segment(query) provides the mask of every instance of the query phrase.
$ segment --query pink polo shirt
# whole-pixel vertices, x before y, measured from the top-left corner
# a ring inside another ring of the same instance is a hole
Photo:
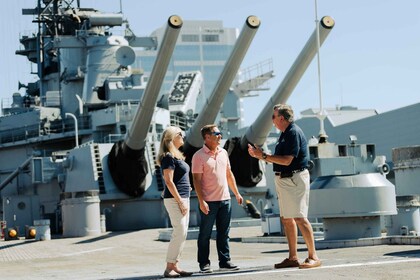
[[[210,151],[207,146],[203,145],[203,147],[194,154],[192,160],[192,173],[202,173],[202,179],[201,183],[203,196],[204,201],[220,201],[230,199],[230,194],[228,185],[226,172],[231,168],[227,151],[219,146],[215,152]]]

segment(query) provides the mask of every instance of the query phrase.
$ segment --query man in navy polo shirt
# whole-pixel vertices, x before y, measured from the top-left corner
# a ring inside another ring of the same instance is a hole
[[[266,154],[260,147],[249,145],[247,150],[251,156],[272,163],[275,174],[275,183],[279,201],[280,213],[282,223],[285,229],[289,250],[289,256],[281,262],[274,265],[275,268],[299,267],[300,268],[311,268],[320,266],[321,262],[316,253],[312,226],[307,218],[309,201],[310,177],[307,167],[309,157],[308,153],[307,142],[302,130],[294,123],[294,113],[292,109],[289,105],[281,104],[276,104],[273,109],[272,119],[274,126],[282,132],[279,138],[273,155]],[[297,226],[301,232],[308,249],[308,256],[303,263],[299,263],[297,252]]]

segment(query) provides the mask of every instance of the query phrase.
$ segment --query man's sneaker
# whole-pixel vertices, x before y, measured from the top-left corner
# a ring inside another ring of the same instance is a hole
[[[240,268],[232,263],[232,262],[229,261],[225,263],[219,263],[220,270],[239,270]]]
[[[213,271],[210,266],[210,264],[206,264],[202,265],[200,263],[200,272],[203,273],[213,273]]]

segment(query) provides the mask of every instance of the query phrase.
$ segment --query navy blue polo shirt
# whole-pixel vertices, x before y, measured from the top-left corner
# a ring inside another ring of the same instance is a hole
[[[189,176],[190,168],[188,164],[183,160],[178,159],[173,157],[171,154],[167,154],[162,158],[161,162],[161,166],[162,174],[164,169],[170,169],[174,170],[173,181],[177,189],[179,194],[182,198],[186,198],[190,197],[190,181]],[[164,198],[174,198],[168,189],[165,184],[164,194]]]
[[[277,144],[275,148],[275,155],[291,155],[294,157],[290,165],[286,166],[273,163],[273,172],[289,172],[307,167],[309,158],[309,156],[306,138],[302,130],[298,126],[293,123],[291,123],[284,132],[282,132],[278,140]]]

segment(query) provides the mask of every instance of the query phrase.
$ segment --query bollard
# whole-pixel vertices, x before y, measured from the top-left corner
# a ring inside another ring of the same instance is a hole
[[[36,231],[36,233],[35,240],[42,241],[47,240],[51,240],[50,225],[50,221],[49,219],[46,219],[42,220],[34,220],[34,227]]]

